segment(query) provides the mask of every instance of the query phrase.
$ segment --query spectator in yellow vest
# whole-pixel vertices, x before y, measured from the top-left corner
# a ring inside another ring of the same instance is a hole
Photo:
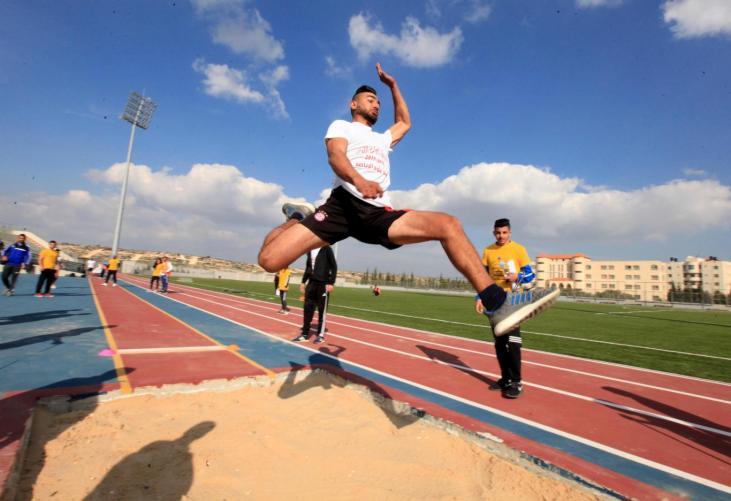
[[[49,247],[41,251],[38,257],[38,262],[41,272],[37,283],[35,297],[54,297],[50,292],[50,288],[53,282],[55,276],[57,260],[56,241],[53,240],[49,242]],[[45,285],[45,289],[43,293],[40,292]]]

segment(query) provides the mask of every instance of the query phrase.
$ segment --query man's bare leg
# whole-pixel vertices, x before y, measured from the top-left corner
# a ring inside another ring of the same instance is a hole
[[[403,245],[438,240],[441,244],[451,262],[473,286],[479,293],[494,283],[486,271],[473,245],[465,233],[459,220],[453,216],[444,213],[424,211],[410,211],[395,221],[389,229],[388,236],[393,243]]]
[[[273,230],[266,236],[259,253],[258,260],[260,266],[269,272],[275,272],[286,267],[308,251],[329,244],[321,239],[296,220],[291,219]]]

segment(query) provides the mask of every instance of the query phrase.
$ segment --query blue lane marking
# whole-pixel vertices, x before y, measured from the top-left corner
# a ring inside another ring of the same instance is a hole
[[[98,352],[107,346],[101,322],[98,316],[87,281],[82,278],[60,278],[53,292],[55,298],[37,298],[33,296],[37,279],[36,275],[19,275],[15,296],[0,296],[0,395],[5,391],[67,386],[93,385],[117,381],[111,359],[99,357]]]
[[[354,365],[343,360],[334,360],[321,354],[317,354],[293,344],[274,339],[254,331],[153,293],[147,293],[138,287],[124,284],[128,290],[195,327],[223,344],[236,344],[241,347],[241,352],[253,360],[269,368],[281,368],[289,365],[326,364],[338,367],[379,384],[396,389],[491,425],[567,453],[639,481],[682,497],[707,500],[729,500],[728,494],[718,490],[630,460],[536,427],[516,421],[501,415],[418,387],[413,385]],[[174,292],[169,298],[175,299]]]

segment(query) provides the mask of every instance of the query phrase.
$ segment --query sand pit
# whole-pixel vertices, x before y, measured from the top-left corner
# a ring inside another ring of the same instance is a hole
[[[503,499],[580,500],[601,498],[564,481],[539,474],[490,453],[474,442],[407,414],[398,416],[383,410],[362,392],[342,385],[342,380],[317,372],[263,386],[249,386],[230,391],[136,396],[99,403],[86,401],[74,406],[72,411],[58,414],[40,407],[36,413],[29,446],[16,499],[106,500],[175,499],[208,500],[265,499],[460,499]]]

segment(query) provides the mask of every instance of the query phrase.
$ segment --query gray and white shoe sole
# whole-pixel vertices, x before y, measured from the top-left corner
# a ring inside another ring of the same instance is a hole
[[[541,313],[550,307],[557,299],[560,295],[560,290],[556,289],[537,301],[526,305],[508,316],[495,325],[494,334],[497,338],[513,330],[523,322]]]

